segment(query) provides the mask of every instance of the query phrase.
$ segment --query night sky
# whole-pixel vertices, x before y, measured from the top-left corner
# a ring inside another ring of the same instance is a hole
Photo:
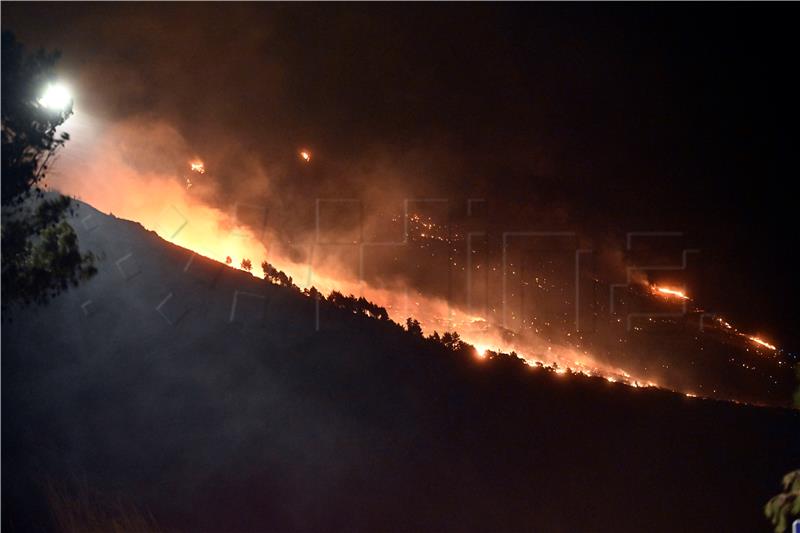
[[[29,4],[4,4],[2,25],[29,46],[62,50],[61,72],[76,90],[76,108],[110,125],[135,119],[169,124],[185,141],[186,156],[202,155],[214,187],[203,200],[219,208],[244,200],[270,204],[287,239],[311,227],[314,197],[358,197],[364,199],[372,221],[391,216],[404,197],[444,197],[459,206],[469,198],[487,198],[489,231],[570,230],[579,232],[594,246],[623,249],[628,231],[684,231],[681,247],[701,249],[696,267],[684,280],[695,300],[794,350],[798,345],[794,308],[799,296],[795,277],[797,104],[795,75],[797,51],[795,6],[709,5],[393,5]],[[314,166],[298,165],[297,150],[303,146],[314,152]]]

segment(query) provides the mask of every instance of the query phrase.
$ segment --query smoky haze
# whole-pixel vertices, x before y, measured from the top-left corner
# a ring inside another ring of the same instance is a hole
[[[652,245],[649,260],[672,263],[683,248],[701,248],[701,266],[670,280],[689,287],[699,300],[744,322],[748,327],[793,345],[790,302],[796,295],[785,245],[791,241],[788,196],[780,192],[790,159],[783,121],[774,117],[788,110],[784,61],[794,53],[777,14],[755,16],[743,8],[732,9],[723,19],[695,9],[526,6],[384,6],[208,4],[4,5],[3,28],[14,31],[25,44],[62,50],[61,69],[77,95],[72,140],[50,182],[106,210],[139,220],[162,221],[167,204],[227,214],[212,217],[220,235],[245,225],[270,253],[298,262],[317,261],[338,273],[362,274],[375,286],[407,289],[454,302],[492,307],[502,300],[500,274],[466,273],[468,252],[476,251],[485,270],[502,268],[502,232],[574,232],[570,247],[598,251],[594,275],[609,284],[626,282],[625,234],[631,231],[680,231],[686,236],[668,253]],[[555,288],[538,309],[571,324],[573,303],[560,294],[571,289],[575,272],[558,263],[528,264],[527,278],[546,277]],[[417,239],[398,254],[393,248],[372,249],[366,263],[348,246],[323,246],[310,259],[309,244],[319,238],[317,214],[325,242],[401,242],[405,236],[403,218],[412,213],[436,228],[416,227]],[[187,164],[196,158],[205,162],[206,174],[190,175]],[[485,248],[467,246],[470,233],[485,233]],[[760,176],[757,188],[736,184]],[[297,155],[302,149],[313,154],[308,164]],[[198,214],[188,224],[204,227]]]

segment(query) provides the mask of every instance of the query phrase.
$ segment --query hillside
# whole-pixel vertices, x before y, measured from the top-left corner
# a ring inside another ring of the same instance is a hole
[[[43,488],[47,483],[80,484],[148,511],[163,530],[187,531],[769,531],[761,506],[778,491],[781,475],[798,465],[799,412],[688,398],[661,390],[641,389],[524,366],[509,358],[482,360],[411,335],[392,322],[359,316],[265,281],[171,245],[135,223],[105,215],[84,204],[73,221],[83,247],[99,255],[99,274],[91,281],[56,298],[50,305],[17,312],[2,328],[3,527],[10,531],[46,531],[54,528]]]

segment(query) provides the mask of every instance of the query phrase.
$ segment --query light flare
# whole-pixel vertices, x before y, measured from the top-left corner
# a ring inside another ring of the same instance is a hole
[[[46,88],[38,103],[45,108],[57,111],[62,111],[67,109],[72,102],[72,97],[71,92],[68,87],[61,83],[51,83]]]

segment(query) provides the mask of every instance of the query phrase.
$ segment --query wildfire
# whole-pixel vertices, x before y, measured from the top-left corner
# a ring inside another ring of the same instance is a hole
[[[773,351],[777,350],[777,347],[760,338],[756,336],[748,336],[747,338],[756,343]]]
[[[484,359],[488,357],[490,351],[498,351],[493,349],[489,346],[484,344],[476,343],[472,345],[475,349],[476,357],[480,359]]]
[[[662,287],[653,285],[652,289],[655,294],[661,295],[665,297],[672,297],[681,299],[685,300],[689,300],[689,298],[684,291],[667,287]]]
[[[80,178],[95,177],[92,184],[101,183],[107,186],[83,188],[75,176],[70,192],[81,192],[88,202],[126,218],[135,219],[167,240],[194,251],[200,255],[234,266],[247,258],[253,266],[268,258],[263,237],[256,235],[228,213],[204,204],[189,195],[187,190],[206,170],[202,160],[189,160],[190,178],[184,183],[176,182],[171,175],[147,175],[149,186],[143,189],[141,175],[112,149],[103,151],[103,157],[97,158],[89,168],[79,167],[74,174]],[[363,297],[387,309],[392,320],[400,324],[410,315],[421,321],[423,331],[429,334],[436,330],[443,331],[443,323],[451,331],[458,331],[463,341],[474,346],[476,360],[487,361],[492,352],[515,354],[532,369],[542,369],[566,379],[575,376],[604,378],[610,383],[639,387],[657,387],[644,376],[632,376],[623,370],[594,359],[584,350],[535,338],[515,337],[511,339],[501,331],[492,329],[491,317],[455,310],[451,304],[439,298],[420,295],[416,306],[411,306],[404,291],[371,286],[343,271],[335,263],[318,265],[288,258],[278,249],[269,254],[269,262],[290,276],[301,289],[314,287],[324,294],[334,290]],[[409,231],[418,230],[436,238],[449,239],[447,229],[428,217],[412,213],[408,221]],[[668,297],[687,298],[684,292],[667,287],[653,287],[653,292]],[[301,161],[308,163],[312,158],[311,152],[304,149],[297,152]],[[110,167],[114,169],[114,185],[101,179]],[[160,191],[156,198],[146,192],[156,188]],[[258,266],[250,272],[255,276],[262,277]]]

